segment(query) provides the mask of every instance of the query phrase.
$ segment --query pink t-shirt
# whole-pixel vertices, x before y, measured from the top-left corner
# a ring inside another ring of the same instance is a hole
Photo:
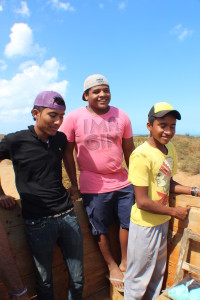
[[[69,142],[76,142],[75,151],[79,170],[80,170],[79,184],[81,193],[101,193],[108,192],[123,188],[130,184],[127,178],[127,171],[122,166],[123,157],[122,142],[122,138],[132,138],[132,129],[130,120],[126,113],[117,108],[111,106],[108,112],[102,115],[97,115],[88,111],[86,107],[82,107],[71,112],[67,115],[60,129],[61,131],[65,133]]]

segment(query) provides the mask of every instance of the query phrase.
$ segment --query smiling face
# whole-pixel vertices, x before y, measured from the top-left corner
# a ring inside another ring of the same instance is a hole
[[[102,114],[106,113],[109,109],[109,105],[111,97],[110,90],[108,85],[98,85],[100,86],[96,86],[89,89],[89,91],[84,93],[84,97],[87,102],[88,100],[89,107],[91,110],[97,114]]]
[[[65,110],[54,109],[48,108],[44,108],[40,111],[36,109],[33,109],[32,113],[34,118],[36,121],[36,123],[34,127],[35,131],[39,138],[40,138],[45,141],[47,141],[49,137],[50,136],[54,136],[58,130],[62,123],[65,112]]]
[[[164,117],[160,118],[156,118],[153,123],[154,124],[147,123],[147,127],[150,132],[150,139],[149,139],[152,145],[153,145],[160,149],[165,145],[172,139],[175,134],[176,120],[175,116],[172,115],[174,114],[169,114]]]

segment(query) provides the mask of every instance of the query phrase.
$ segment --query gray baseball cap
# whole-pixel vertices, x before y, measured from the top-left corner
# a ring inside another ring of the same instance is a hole
[[[84,86],[84,87],[82,99],[85,101],[84,95],[85,91],[86,91],[91,88],[99,85],[106,85],[110,86],[109,85],[108,81],[105,76],[98,74],[94,74],[89,76],[85,79]]]

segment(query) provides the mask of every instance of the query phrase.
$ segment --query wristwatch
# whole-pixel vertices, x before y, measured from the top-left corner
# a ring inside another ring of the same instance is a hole
[[[199,188],[197,187],[192,187],[191,190],[191,195],[193,196],[197,196],[198,194]]]

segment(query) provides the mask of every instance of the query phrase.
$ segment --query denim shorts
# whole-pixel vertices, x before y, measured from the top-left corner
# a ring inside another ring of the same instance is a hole
[[[108,231],[109,225],[115,222],[119,223],[121,227],[125,229],[129,229],[130,218],[130,214],[132,206],[135,203],[133,186],[131,185],[121,189],[106,193],[92,194],[82,194],[83,201],[83,205],[85,208],[88,215],[89,220],[92,227],[92,234],[95,235],[106,234]]]

